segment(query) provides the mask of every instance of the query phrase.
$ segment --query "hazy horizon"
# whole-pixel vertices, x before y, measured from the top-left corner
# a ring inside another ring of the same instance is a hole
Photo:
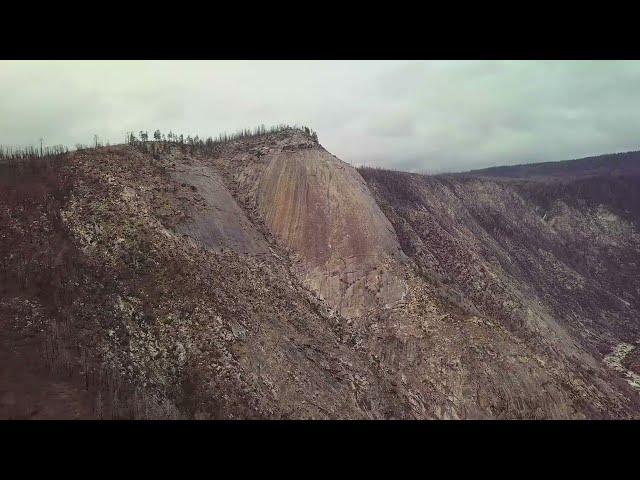
[[[566,160],[640,149],[637,132],[640,120],[640,62],[636,61],[0,61],[0,144],[11,146],[35,145],[42,136],[46,145],[91,144],[94,134],[112,144],[123,143],[126,131],[170,131],[204,137],[260,125],[297,124],[313,127],[325,148],[348,163],[419,172],[437,173],[516,164]]]

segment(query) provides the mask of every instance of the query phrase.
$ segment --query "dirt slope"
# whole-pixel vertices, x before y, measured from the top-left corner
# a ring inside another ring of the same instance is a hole
[[[211,167],[183,162],[174,163],[169,168],[172,180],[183,186],[188,186],[193,192],[197,192],[197,208],[189,212],[190,216],[186,221],[179,223],[178,231],[202,242],[209,247],[221,249],[226,247],[240,253],[263,254],[267,252],[267,245],[262,235],[255,230],[218,175]]]

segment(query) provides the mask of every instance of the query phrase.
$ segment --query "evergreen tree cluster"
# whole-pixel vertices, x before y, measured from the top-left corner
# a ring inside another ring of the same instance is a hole
[[[268,128],[262,125],[253,129],[245,129],[229,134],[225,132],[215,137],[202,138],[197,135],[194,136],[174,133],[170,131],[166,134],[157,129],[152,133],[153,140],[151,140],[148,131],[139,131],[137,135],[133,132],[127,133],[126,143],[130,145],[135,146],[146,152],[162,150],[172,144],[189,147],[191,151],[195,149],[208,152],[213,150],[218,146],[234,141],[249,138],[253,138],[276,133],[294,131],[298,131],[310,136],[313,140],[317,141],[317,133],[311,129],[305,126],[291,126],[283,124]],[[157,144],[161,144],[158,148]]]
[[[213,151],[218,147],[233,141],[279,133],[296,131],[304,133],[317,142],[317,133],[306,126],[280,124],[269,128],[262,125],[252,129],[245,129],[229,134],[225,132],[215,137],[202,138],[197,135],[193,136],[175,133],[171,131],[164,133],[157,129],[150,135],[147,131],[131,132],[126,133],[125,143],[136,147],[146,153],[157,154],[168,150],[171,145],[177,145],[183,148],[187,148],[190,152],[197,151],[208,153]],[[68,148],[60,145],[52,146],[45,146],[40,138],[39,145],[20,148],[0,146],[0,163],[7,164],[58,158],[69,152]],[[75,149],[79,151],[91,148],[109,146],[109,142],[103,143],[96,134],[91,145],[76,144]]]
[[[10,164],[11,163],[18,163],[41,159],[49,159],[61,156],[69,152],[68,147],[60,146],[44,146],[42,143],[38,146],[30,146],[19,148],[0,146],[0,163]]]

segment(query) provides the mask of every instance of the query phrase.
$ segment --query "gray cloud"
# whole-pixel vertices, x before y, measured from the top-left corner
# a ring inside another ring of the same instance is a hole
[[[306,124],[317,130],[324,147],[348,162],[417,171],[450,171],[504,164],[564,159],[640,148],[640,61],[452,61],[448,62],[256,61],[187,62],[135,61],[110,62],[94,61],[0,62],[0,143],[7,145],[32,144],[41,136],[50,144],[89,143],[95,133],[113,143],[121,142],[126,131],[152,130],[157,128],[207,136],[261,124],[291,123]]]

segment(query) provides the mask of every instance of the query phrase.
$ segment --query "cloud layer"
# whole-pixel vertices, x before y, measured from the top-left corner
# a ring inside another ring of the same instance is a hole
[[[415,171],[439,172],[527,162],[557,160],[640,148],[640,61],[428,61],[424,62],[396,61],[113,61],[0,61],[0,145],[32,145],[42,136],[48,144],[90,143],[94,133],[114,144],[123,141],[126,131],[162,129],[207,136],[261,124],[294,123],[309,125],[318,132],[321,143],[331,152],[348,162]]]

